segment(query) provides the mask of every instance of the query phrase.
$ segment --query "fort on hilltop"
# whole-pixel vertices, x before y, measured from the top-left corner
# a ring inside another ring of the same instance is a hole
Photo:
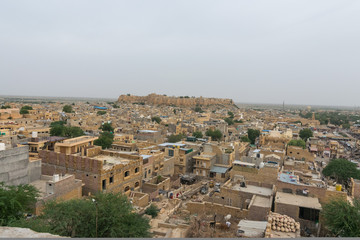
[[[137,103],[143,103],[151,105],[167,105],[186,106],[190,106],[188,107],[199,105],[205,106],[214,105],[232,105],[234,104],[232,99],[214,98],[205,98],[201,97],[197,98],[184,96],[185,97],[167,97],[169,96],[154,94],[154,93],[147,96],[122,95],[118,98],[118,102]]]

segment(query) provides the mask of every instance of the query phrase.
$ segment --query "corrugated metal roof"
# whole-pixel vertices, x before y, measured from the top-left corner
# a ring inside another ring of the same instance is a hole
[[[210,171],[210,172],[221,173],[226,173],[228,169],[228,168],[225,167],[213,166]]]

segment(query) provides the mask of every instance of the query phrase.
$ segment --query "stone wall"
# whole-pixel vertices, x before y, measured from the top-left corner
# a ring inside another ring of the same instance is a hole
[[[229,214],[231,214],[232,217],[236,218],[243,219],[247,218],[248,214],[248,210],[245,209],[241,210],[240,208],[229,206],[208,202],[200,202],[202,203],[196,202],[188,202],[186,205],[188,212],[189,210],[191,214],[215,214],[219,216],[225,216]]]
[[[285,192],[284,191],[284,189],[288,189],[287,190],[291,189],[293,194],[295,194],[297,189],[298,190],[308,190],[308,195],[311,197],[315,197],[319,198],[319,201],[321,204],[326,203],[331,199],[339,197],[340,198],[342,198],[346,200],[347,194],[346,192],[329,190],[326,188],[322,188],[314,186],[308,185],[299,185],[278,181],[276,183],[276,187],[277,191]]]
[[[246,181],[257,182],[272,184],[275,184],[277,180],[278,174],[278,168],[272,167],[264,167],[260,169],[252,168],[241,167],[237,166],[233,166],[233,168],[230,172],[230,176],[232,179],[234,175],[239,175],[244,176],[244,177]]]

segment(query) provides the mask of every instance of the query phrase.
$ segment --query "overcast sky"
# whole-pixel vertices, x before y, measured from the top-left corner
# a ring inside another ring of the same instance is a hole
[[[0,95],[103,97],[115,98],[122,94],[146,95],[153,92],[170,96],[195,96],[231,98],[237,102],[276,103],[308,104],[360,106],[360,1],[334,0],[217,0],[142,0],[113,1],[71,0],[23,0],[1,0],[0,5]]]

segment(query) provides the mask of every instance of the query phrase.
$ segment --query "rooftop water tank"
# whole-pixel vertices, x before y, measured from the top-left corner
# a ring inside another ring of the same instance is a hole
[[[37,138],[38,136],[38,132],[32,132],[32,138]]]
[[[56,182],[60,180],[60,178],[59,174],[54,174],[53,177],[53,182]]]
[[[6,148],[5,143],[0,143],[0,151],[6,150]]]

